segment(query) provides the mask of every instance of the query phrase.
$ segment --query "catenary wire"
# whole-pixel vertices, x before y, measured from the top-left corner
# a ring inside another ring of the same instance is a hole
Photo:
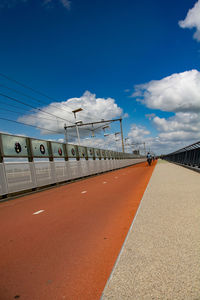
[[[57,102],[58,101],[54,98],[47,95],[46,94],[39,91],[30,87],[27,85],[25,85],[25,84],[18,81],[2,73],[0,73],[0,76],[6,78],[7,80],[15,82],[16,84],[20,85],[25,88],[30,90],[33,91],[33,92],[38,94],[49,99]],[[87,116],[88,119],[93,120],[91,117]],[[65,104],[63,104],[63,106],[68,107],[70,107]]]
[[[57,100],[56,99],[45,94],[30,87],[2,73],[0,73],[0,75],[8,80],[12,81],[23,87],[43,96],[47,98],[57,102]],[[4,87],[10,90],[20,94],[26,97],[28,97],[40,103],[42,103],[46,104],[45,102],[37,99],[29,95],[23,93],[17,90],[11,88],[4,85],[0,84],[0,86]],[[72,124],[74,124],[74,123],[68,120],[62,118],[53,114],[49,113],[48,114],[56,118],[57,119],[58,118],[66,121]],[[48,112],[41,110],[43,109],[33,107],[29,105],[29,107],[31,107],[34,109],[38,110],[43,113],[47,113]],[[0,94],[0,95],[8,97],[12,100],[14,101],[14,98],[10,97],[6,95]],[[94,131],[95,131],[104,126],[105,125],[103,125],[94,129]],[[81,129],[83,130],[87,130],[92,131],[92,129],[84,128]],[[59,108],[60,107],[54,106],[57,109],[63,110]],[[71,114],[69,111],[65,110],[67,113]],[[27,105],[26,104],[21,101],[22,104],[25,105]],[[62,104],[63,106],[68,107],[67,105]],[[88,119],[92,119],[88,116],[87,117]],[[17,100],[16,98],[15,100]],[[58,120],[54,120],[56,121]],[[51,105],[52,107],[52,104]]]
[[[41,130],[44,130],[58,134],[63,134],[63,132],[52,130],[42,127],[37,126],[35,125],[29,124],[22,122],[14,120],[13,120],[6,118],[0,117],[0,120],[2,120],[15,123],[22,125],[33,127]],[[77,138],[77,137],[71,134],[69,135],[76,138]]]
[[[38,129],[45,130],[50,131],[48,132],[53,132],[59,134],[63,134],[63,133],[52,130],[46,128],[40,127],[33,125],[18,121],[5,118],[1,117],[0,118],[2,120],[3,120],[15,123],[20,124],[27,126],[30,126]]]
[[[22,101],[4,94],[0,93],[1,96],[6,97],[14,101],[18,101],[17,102],[30,107],[34,109],[38,110],[44,113],[47,113],[54,117],[61,119],[70,123],[74,125],[74,123],[73,122],[66,119],[60,117],[54,114],[49,113],[43,110],[44,109],[37,108],[29,104],[26,104],[26,103]],[[87,128],[82,128],[82,130],[88,130],[86,131],[90,130],[89,131],[91,130]],[[54,106],[57,110],[57,108],[59,109],[58,107],[54,105],[53,108]],[[0,86],[2,86],[1,83]],[[39,99],[38,102],[40,102]],[[61,109],[60,109],[61,111],[63,110]],[[41,102],[42,104],[42,101]]]
[[[33,109],[44,112],[45,113],[52,116],[68,122],[69,122],[68,120],[64,119],[65,118],[60,117],[48,112],[44,111],[43,109],[37,108],[18,99],[14,98],[4,94],[0,93],[0,96],[4,97],[11,100],[19,103],[32,108]],[[71,122],[69,123],[75,124]]]
[[[31,96],[24,93],[15,89],[9,87],[0,83],[0,87],[2,87],[14,92],[21,95],[31,99],[37,102],[43,104],[48,105],[50,104],[48,104],[44,101],[43,101]],[[51,107],[55,107],[55,108],[60,110],[63,111],[63,109],[55,105],[51,104],[50,103]],[[67,111],[69,110],[64,109],[67,113],[71,115],[71,112]],[[59,102],[58,104],[60,104]],[[61,105],[63,105],[62,103]],[[71,123],[73,123],[72,121]]]

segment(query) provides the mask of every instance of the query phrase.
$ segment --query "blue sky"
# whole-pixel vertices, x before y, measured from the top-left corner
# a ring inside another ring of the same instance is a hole
[[[1,43],[0,52],[0,72],[49,96],[54,99],[47,98],[28,90],[12,81],[0,76],[0,84],[27,94],[45,102],[45,106],[35,102],[31,99],[0,86],[0,92],[45,110],[70,121],[74,123],[73,114],[68,113],[79,105],[85,108],[79,115],[84,122],[123,116],[124,135],[129,138],[128,143],[145,142],[155,153],[166,153],[196,141],[200,139],[199,131],[200,119],[199,115],[200,99],[198,95],[200,52],[198,29],[200,30],[200,11],[197,0],[169,0],[165,1],[155,0],[100,1],[74,0],[40,0],[0,0],[0,39]],[[59,135],[20,125],[0,120],[0,131],[43,138],[62,139],[63,120],[59,123],[42,120],[45,114],[41,115],[18,103],[18,108],[11,108],[21,113],[13,113],[4,110],[13,102],[0,95],[0,117],[20,121],[37,126],[61,131]],[[104,148],[115,147],[118,142],[112,134],[118,130],[117,125],[112,125],[109,132],[111,136],[104,139],[100,131],[96,130],[96,138],[90,139],[91,135],[89,129],[80,131],[83,144],[90,144]],[[76,142],[74,130],[71,134],[71,142]],[[62,112],[63,104],[68,106],[66,113]],[[21,108],[27,108],[26,117]],[[58,102],[52,107],[53,99]],[[127,146],[127,150],[132,149]],[[196,30],[197,34],[193,36]]]

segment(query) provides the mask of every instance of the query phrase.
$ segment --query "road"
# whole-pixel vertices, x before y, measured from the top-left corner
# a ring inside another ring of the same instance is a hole
[[[99,299],[119,253],[152,173],[155,166],[149,167],[144,163],[103,174],[76,182],[54,188],[22,197],[6,202],[0,203],[0,218],[1,222],[0,231],[0,300],[18,299],[23,300],[71,300],[88,299],[92,300]]]

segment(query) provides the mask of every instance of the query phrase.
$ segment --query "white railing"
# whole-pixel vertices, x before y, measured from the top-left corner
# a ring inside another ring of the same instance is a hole
[[[75,179],[104,172],[109,171],[128,166],[139,163],[146,160],[142,158],[140,159],[106,160],[86,160],[82,159],[78,161],[74,160],[56,162],[58,161],[24,162],[6,162],[0,163],[0,196],[7,195],[13,193],[32,189],[57,183],[66,182]]]
[[[36,189],[45,186],[63,182],[91,175],[113,170],[138,163],[144,161],[145,159],[141,157],[137,157],[132,154],[81,146],[34,139],[27,137],[18,136],[0,133],[0,197],[5,197],[9,194],[27,190]]]

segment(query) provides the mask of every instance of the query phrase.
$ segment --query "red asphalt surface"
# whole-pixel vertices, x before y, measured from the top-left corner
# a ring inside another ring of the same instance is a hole
[[[22,197],[6,202],[0,203],[0,300],[9,300],[13,299],[26,300],[84,300],[88,299],[93,300],[100,299],[102,293],[130,227],[141,199],[151,176],[155,165],[148,167],[146,163],[136,165],[47,190]],[[38,214],[32,214],[41,210],[45,210]]]

